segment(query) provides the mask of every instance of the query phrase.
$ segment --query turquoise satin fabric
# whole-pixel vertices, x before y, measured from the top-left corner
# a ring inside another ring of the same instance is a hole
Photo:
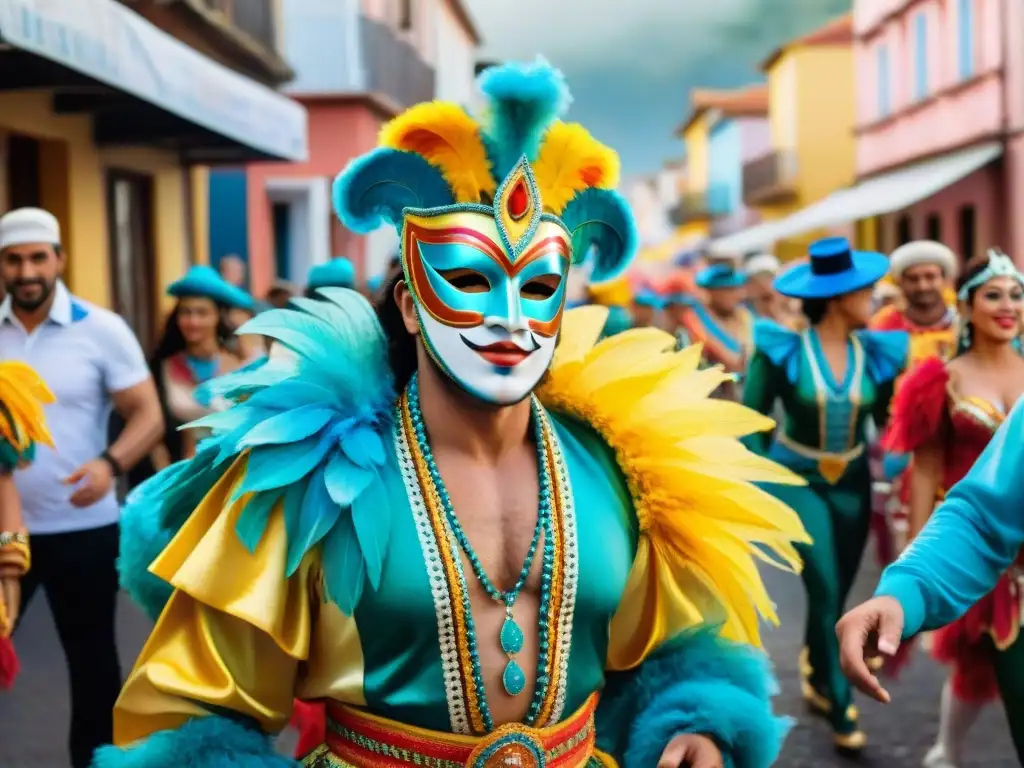
[[[365,661],[365,698],[370,712],[408,724],[439,731],[450,731],[434,603],[412,511],[406,502],[404,512],[396,515],[379,592],[367,588],[355,613]],[[608,448],[584,425],[552,418],[569,471],[574,500],[579,556],[579,571],[565,712],[575,711],[603,683],[610,623],[626,584],[637,545],[637,526],[628,494]],[[389,468],[383,478],[395,500],[406,498],[403,480],[397,469]]]

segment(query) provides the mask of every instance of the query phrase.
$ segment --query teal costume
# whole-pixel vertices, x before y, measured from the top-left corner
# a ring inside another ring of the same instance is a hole
[[[858,732],[850,685],[840,670],[838,646],[834,630],[855,577],[867,539],[871,516],[871,480],[868,464],[866,426],[869,416],[878,424],[885,423],[895,379],[905,366],[909,351],[909,335],[903,332],[857,331],[849,337],[846,373],[842,381],[835,380],[814,327],[799,334],[763,318],[754,324],[754,353],[745,379],[744,404],[768,415],[780,400],[786,416],[774,439],[763,433],[748,441],[752,448],[789,468],[807,480],[806,487],[769,486],[772,493],[798,513],[814,544],[799,547],[806,564],[802,575],[809,602],[805,637],[809,664],[803,664],[805,698],[817,712],[827,715],[837,735],[837,745]],[[832,274],[856,283],[865,281],[864,268],[851,265]],[[839,295],[847,283],[834,281],[818,285],[814,292]],[[796,275],[806,283],[817,276]],[[824,241],[826,248],[836,243]]]

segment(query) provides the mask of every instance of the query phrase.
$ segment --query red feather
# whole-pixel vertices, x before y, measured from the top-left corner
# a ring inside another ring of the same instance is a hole
[[[19,660],[12,642],[10,638],[0,637],[0,690],[9,690],[12,686],[20,670],[20,665]]]
[[[949,376],[944,362],[936,357],[922,360],[902,378],[893,399],[888,430],[883,439],[883,446],[888,453],[911,453],[923,445],[937,433],[944,417]]]
[[[291,726],[299,732],[299,738],[296,748],[295,757],[300,760],[322,745],[326,739],[326,705],[320,702],[308,702],[295,700]]]

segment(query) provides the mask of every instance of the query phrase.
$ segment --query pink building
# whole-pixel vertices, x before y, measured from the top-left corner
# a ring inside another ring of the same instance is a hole
[[[855,55],[857,82],[857,170],[860,188],[872,184],[893,201],[887,210],[870,211],[878,216],[860,230],[880,250],[889,251],[907,240],[925,238],[943,240],[966,260],[998,244],[1024,264],[1024,217],[1019,216],[1024,196],[1024,0],[854,0]]]

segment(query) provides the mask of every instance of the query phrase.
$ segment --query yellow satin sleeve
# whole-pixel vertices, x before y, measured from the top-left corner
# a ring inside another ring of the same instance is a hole
[[[125,745],[161,730],[179,727],[188,719],[225,709],[254,719],[267,732],[277,732],[289,722],[294,697],[312,698],[325,696],[356,705],[363,703],[363,658],[355,620],[322,599],[318,555],[309,552],[292,578],[285,579],[287,544],[284,516],[279,504],[272,512],[263,538],[253,554],[239,540],[234,530],[245,499],[232,501],[232,492],[244,475],[245,459],[239,459],[224,475],[149,569],[176,588],[123,689],[114,711],[115,744]]]

